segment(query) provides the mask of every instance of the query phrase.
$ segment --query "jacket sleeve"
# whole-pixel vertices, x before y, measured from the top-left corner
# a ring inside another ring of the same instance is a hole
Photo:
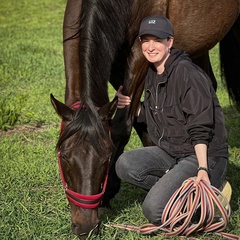
[[[205,73],[200,70],[194,69],[197,71],[191,71],[186,75],[181,93],[182,103],[182,109],[186,118],[186,122],[187,130],[190,136],[191,141],[193,146],[197,144],[202,143],[207,145],[212,140],[214,119],[214,114],[213,116],[214,109],[212,95],[211,91],[214,91],[208,78]]]

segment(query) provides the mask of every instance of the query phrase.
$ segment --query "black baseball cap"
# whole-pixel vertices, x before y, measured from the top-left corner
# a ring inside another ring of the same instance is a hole
[[[174,37],[174,32],[173,27],[171,23],[166,17],[162,16],[150,16],[143,19],[140,25],[139,34],[138,36],[140,37],[143,35],[148,34],[153,35],[159,38],[164,39],[168,38],[170,36]]]

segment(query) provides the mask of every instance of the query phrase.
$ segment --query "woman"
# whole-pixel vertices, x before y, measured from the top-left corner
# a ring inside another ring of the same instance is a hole
[[[165,206],[172,195],[187,178],[196,176],[195,185],[204,180],[219,189],[225,178],[227,169],[228,155],[227,135],[224,123],[224,117],[216,95],[209,78],[204,71],[194,64],[183,50],[172,49],[174,38],[174,32],[171,22],[163,16],[151,16],[144,19],[141,23],[139,31],[139,37],[143,54],[150,64],[145,80],[145,87],[144,100],[140,107],[138,121],[147,123],[148,134],[156,146],[146,147],[125,152],[119,158],[116,164],[116,172],[121,179],[144,189],[148,191],[142,206],[143,213],[148,220],[155,224],[161,224],[161,216]],[[118,108],[123,108],[131,103],[130,97],[122,95],[122,85],[117,92],[118,100]]]

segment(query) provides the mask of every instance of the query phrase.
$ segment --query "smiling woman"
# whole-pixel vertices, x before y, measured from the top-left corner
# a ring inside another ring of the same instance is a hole
[[[142,211],[149,222],[154,224],[156,228],[164,225],[164,213],[173,194],[179,189],[183,182],[190,178],[194,178],[194,186],[198,187],[202,181],[212,185],[216,188],[220,188],[226,177],[228,158],[227,134],[224,119],[221,108],[209,77],[203,70],[193,63],[187,54],[182,50],[172,48],[174,40],[173,27],[165,16],[148,16],[141,21],[139,35],[141,43],[141,47],[144,57],[148,60],[149,64],[146,76],[144,80],[144,99],[140,106],[140,111],[137,121],[146,123],[148,134],[153,143],[152,145],[125,152],[119,157],[116,163],[116,172],[118,176],[122,180],[148,191],[142,205]],[[121,103],[129,97],[122,94],[118,91],[117,97]],[[201,230],[208,232],[207,225],[201,223]],[[178,233],[173,230],[168,233],[172,236]],[[181,234],[188,236],[185,230]],[[190,202],[185,203],[188,207]],[[204,218],[205,214],[200,216]]]

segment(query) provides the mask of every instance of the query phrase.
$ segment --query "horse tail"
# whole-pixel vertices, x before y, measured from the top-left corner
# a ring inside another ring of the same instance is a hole
[[[221,75],[222,79],[225,79],[226,83],[226,85],[229,95],[230,98],[236,106],[239,111],[240,109],[240,55],[240,17],[239,17],[230,30],[220,42],[220,55]]]

